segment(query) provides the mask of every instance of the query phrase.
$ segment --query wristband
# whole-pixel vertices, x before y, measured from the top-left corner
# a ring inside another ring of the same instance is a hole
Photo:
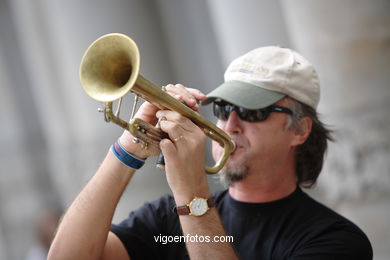
[[[124,164],[125,165],[134,169],[139,169],[144,165],[145,161],[129,153],[123,148],[118,140],[111,146],[111,150],[118,160]]]

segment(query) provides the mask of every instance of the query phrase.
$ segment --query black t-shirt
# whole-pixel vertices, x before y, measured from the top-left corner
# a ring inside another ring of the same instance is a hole
[[[233,243],[240,259],[354,259],[372,259],[372,249],[369,241],[365,234],[353,223],[311,198],[298,187],[295,192],[287,197],[277,201],[265,203],[247,203],[234,200],[226,190],[217,193],[213,196],[227,234],[233,237]],[[172,196],[167,195],[151,203],[147,203],[139,209],[130,213],[129,217],[118,225],[113,225],[112,230],[124,244],[132,260],[137,259],[189,259],[184,242],[167,242],[173,240],[173,236],[183,236],[178,217],[172,210],[175,206]]]

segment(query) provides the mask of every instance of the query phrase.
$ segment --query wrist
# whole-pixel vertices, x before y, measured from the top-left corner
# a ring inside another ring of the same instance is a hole
[[[179,215],[187,216],[185,215],[187,215],[200,217],[207,213],[211,208],[215,206],[215,203],[212,197],[206,198],[198,197],[194,197],[190,202],[184,205],[179,205],[175,207],[175,212]]]
[[[123,148],[124,149],[129,153],[133,154],[135,156],[144,160],[146,160],[148,156],[147,150],[141,147],[141,145],[137,143],[133,142],[134,137],[129,133],[126,132],[122,134],[122,135],[118,140]]]
[[[111,147],[111,151],[120,162],[125,165],[133,169],[137,170],[141,168],[144,164],[145,160],[138,157],[133,154],[132,154],[125,150],[118,139]]]
[[[178,205],[182,205],[187,204],[196,197],[207,198],[211,197],[211,194],[206,185],[206,188],[199,189],[184,189],[176,191],[173,191],[173,195],[175,200],[175,203]]]

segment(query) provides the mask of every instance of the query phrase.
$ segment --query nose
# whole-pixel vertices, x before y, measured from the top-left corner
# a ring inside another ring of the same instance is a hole
[[[232,110],[227,120],[222,122],[221,127],[222,131],[223,130],[229,134],[240,134],[243,132],[242,123],[241,119],[239,117],[236,112],[236,111]]]

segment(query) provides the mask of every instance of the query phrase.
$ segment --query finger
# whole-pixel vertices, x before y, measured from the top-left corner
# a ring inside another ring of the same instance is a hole
[[[178,84],[174,85],[170,84],[166,86],[165,87],[166,92],[173,96],[174,97],[178,100],[181,101],[189,107],[198,112],[199,108],[199,107],[196,96],[191,93],[196,91],[188,91],[186,87],[185,88],[182,84]],[[198,94],[200,93],[196,93],[197,96],[202,96]]]
[[[177,88],[178,88],[179,91],[183,93],[189,94],[197,100],[201,101],[207,98],[205,94],[198,89],[192,88],[187,87],[181,84],[177,84],[173,86]],[[170,84],[172,85],[171,87],[174,85]]]
[[[155,117],[156,112],[160,109],[154,105],[148,102],[143,102],[137,111],[135,115],[136,118],[139,118],[143,120],[152,124],[155,124],[156,122],[156,115]]]
[[[175,111],[165,110],[161,110],[156,113],[156,117],[159,118],[165,117],[166,120],[161,120],[160,123],[160,127],[162,122],[168,121],[173,123],[177,125],[178,129],[180,127],[182,130],[191,131],[191,130],[195,125],[192,121],[187,118],[183,116],[179,113]],[[164,128],[163,131],[165,131]]]
[[[179,137],[184,135],[186,131],[182,127],[181,125],[175,122],[170,121],[166,120],[162,120],[164,121],[160,121],[160,126],[161,130],[167,133],[171,141],[172,140],[178,140]]]
[[[202,101],[206,99],[207,98],[205,94],[199,90],[198,89],[190,88],[186,88],[186,90],[194,96],[198,101]]]
[[[160,148],[165,158],[166,163],[168,161],[169,163],[170,158],[171,158],[177,154],[177,149],[172,141],[168,139],[164,139],[160,141]]]

